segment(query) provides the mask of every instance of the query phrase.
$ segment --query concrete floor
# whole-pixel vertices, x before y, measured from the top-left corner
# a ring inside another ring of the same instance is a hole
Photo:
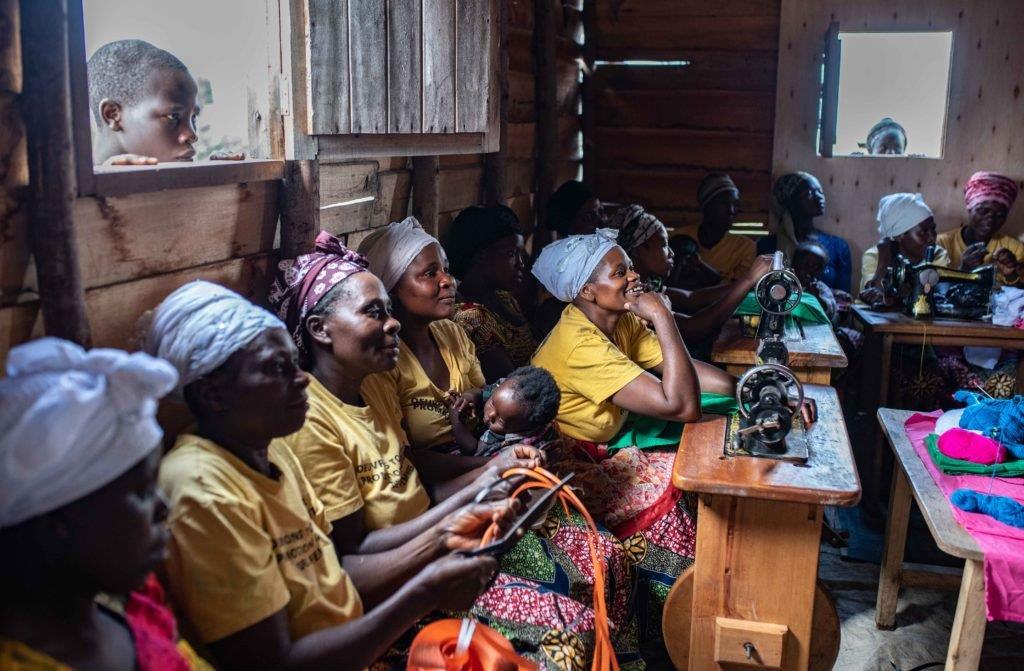
[[[835,549],[823,547],[819,576],[826,584],[836,602],[842,624],[841,650],[834,669],[838,671],[908,671],[922,664],[944,661],[957,598],[957,591],[904,588],[901,592],[897,616],[897,627],[892,631],[877,630],[874,623],[879,568],[875,564],[844,561]],[[980,669],[984,671],[1024,670],[1024,624],[990,622],[987,627]]]

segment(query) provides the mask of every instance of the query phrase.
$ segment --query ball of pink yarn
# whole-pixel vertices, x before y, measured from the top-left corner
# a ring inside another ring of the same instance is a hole
[[[938,437],[938,449],[944,455],[951,458],[968,461],[984,465],[998,464],[1006,461],[1007,451],[997,440],[959,428],[952,428]]]

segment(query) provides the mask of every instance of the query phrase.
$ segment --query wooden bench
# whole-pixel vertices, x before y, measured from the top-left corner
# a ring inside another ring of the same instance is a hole
[[[986,626],[986,616],[982,552],[970,534],[956,521],[948,501],[922,462],[906,434],[904,424],[914,412],[882,408],[878,412],[878,419],[892,449],[896,466],[893,478],[876,610],[876,626],[881,629],[894,629],[899,589],[905,575],[903,562],[912,495],[922,512],[930,532],[939,548],[949,555],[963,558],[965,562],[945,666],[945,670],[972,671],[978,668]]]

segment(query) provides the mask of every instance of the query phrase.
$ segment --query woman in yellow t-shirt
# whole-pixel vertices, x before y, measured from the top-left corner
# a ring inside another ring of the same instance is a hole
[[[181,435],[160,466],[160,482],[170,501],[170,552],[165,568],[172,598],[200,639],[226,668],[365,668],[381,657],[409,626],[436,608],[467,608],[488,584],[497,567],[495,560],[443,555],[374,601],[364,602],[350,576],[345,572],[330,539],[331,527],[323,506],[283,438],[303,426],[307,409],[309,376],[298,367],[296,349],[280,320],[230,290],[205,282],[192,282],[172,293],[152,314],[144,341],[147,351],[170,361],[180,372],[177,392],[185,399],[197,421],[196,433]],[[475,546],[493,513],[484,511],[458,530],[441,529],[447,547],[462,549]]]
[[[532,271],[552,296],[568,304],[559,321],[535,354],[533,364],[551,371],[562,394],[557,422],[560,432],[576,440],[576,449],[586,452],[591,459],[561,465],[576,471],[589,508],[600,516],[629,549],[637,548],[638,590],[641,612],[656,613],[663,607],[662,597],[692,560],[695,549],[695,521],[693,507],[669,481],[676,450],[661,452],[626,447],[609,456],[604,444],[618,434],[630,412],[664,420],[687,422],[699,419],[701,390],[732,395],[736,379],[716,368],[690,359],[667,301],[661,294],[645,292],[624,250],[616,242],[617,231],[604,229],[591,236],[572,236],[544,247]],[[641,622],[641,636],[657,647],[662,639],[659,626],[646,630],[647,622]]]
[[[369,583],[384,561],[414,569],[431,555],[413,546],[397,557],[367,555],[420,532],[432,539],[437,522],[448,510],[479,492],[479,483],[533,450],[522,445],[490,462],[492,469],[480,476],[471,471],[469,486],[446,485],[455,493],[432,509],[417,471],[405,456],[409,445],[402,427],[402,413],[393,378],[389,374],[397,365],[400,325],[392,315],[392,302],[379,278],[365,270],[365,261],[327,233],[320,233],[315,252],[285,262],[270,294],[311,370],[310,409],[304,428],[287,439],[324,504],[333,525],[332,538],[354,576],[368,573],[358,584]],[[589,640],[573,621],[579,613],[588,613],[593,582],[573,564],[590,565],[583,524],[556,514],[547,525],[551,536],[527,535],[503,561],[504,569],[495,582],[501,586],[484,594],[471,610],[479,619],[497,624],[526,655],[549,665],[561,648],[544,644],[556,637],[572,645]],[[604,547],[616,584],[608,594],[613,621],[625,627],[629,611],[628,566],[614,538],[604,537]],[[323,278],[319,271],[330,266]]]
[[[939,234],[937,243],[946,249],[949,255],[951,267],[968,270],[989,262],[996,263],[997,279],[1004,284],[1020,287],[1022,283],[1017,265],[1024,262],[1024,245],[1016,237],[1000,232],[1019,193],[1017,182],[1009,177],[991,172],[976,172],[965,184],[965,204],[968,214],[967,225]]]
[[[393,300],[395,315],[403,326],[397,366],[393,373],[408,435],[415,451],[426,448],[444,452],[455,452],[450,416],[452,399],[460,395],[478,393],[486,383],[473,344],[462,329],[451,320],[454,310],[456,289],[454,279],[448,271],[447,258],[439,242],[427,233],[413,217],[376,230],[361,242],[359,251],[369,259],[370,270],[380,278]],[[456,462],[463,468],[480,466],[483,460],[461,456]]]
[[[73,343],[46,337],[15,348],[9,354],[6,379],[0,380],[0,589],[0,669],[7,671],[64,671],[87,668],[176,671],[210,668],[178,639],[177,623],[153,574],[167,553],[166,504],[156,485],[162,432],[155,418],[157,400],[173,387],[177,375],[171,365],[145,355],[98,349],[88,352]],[[102,593],[128,596],[123,602],[101,597]]]

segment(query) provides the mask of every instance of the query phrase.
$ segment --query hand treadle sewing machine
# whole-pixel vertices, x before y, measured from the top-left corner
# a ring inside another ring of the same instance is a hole
[[[736,387],[736,398],[740,415],[730,428],[731,439],[726,442],[725,451],[727,456],[748,456],[806,462],[808,458],[807,442],[803,438],[803,425],[798,412],[804,400],[803,386],[788,365],[789,357],[785,339],[786,318],[800,303],[802,288],[796,274],[785,267],[783,252],[776,252],[773,261],[773,269],[758,282],[754,294],[762,311],[758,326],[757,364],[740,377]]]
[[[994,279],[994,267],[990,265],[983,266],[968,272],[935,265],[934,260],[936,249],[934,245],[929,247],[922,262],[915,265],[901,255],[897,255],[893,265],[888,268],[883,283],[883,289],[888,300],[900,306],[906,314],[919,318],[944,318],[980,320],[990,316]]]
[[[787,333],[803,291],[796,275],[785,267],[783,254],[776,254],[771,271],[756,285],[755,294],[760,310],[755,355],[735,385],[739,412],[731,417],[709,415],[685,426],[673,470],[673,484],[680,489],[698,494],[696,553],[694,565],[680,576],[667,597],[662,621],[668,653],[676,669],[691,671],[720,671],[724,668],[756,668],[786,671],[823,671],[832,668],[839,651],[839,617],[823,585],[816,581],[825,505],[856,505],[860,489],[836,390],[817,384],[802,384],[790,366],[800,353],[787,347]],[[817,403],[819,421],[805,427],[799,411],[805,395]]]

